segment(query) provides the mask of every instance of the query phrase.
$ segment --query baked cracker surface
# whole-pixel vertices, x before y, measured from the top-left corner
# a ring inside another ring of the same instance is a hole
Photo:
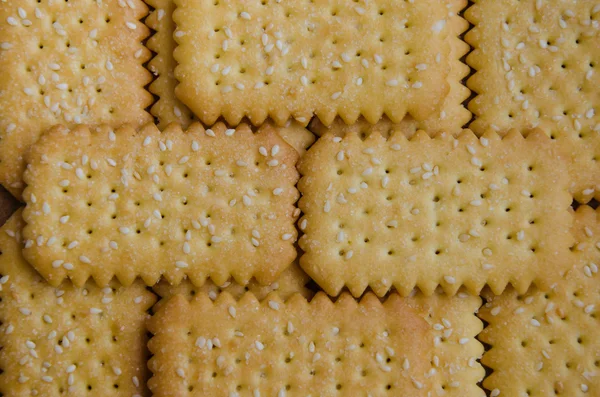
[[[150,121],[151,117],[144,109],[152,103],[152,96],[143,87],[152,80],[150,73],[141,65],[150,58],[150,51],[141,43],[149,34],[148,28],[139,20],[147,14],[147,7],[142,0],[62,1],[8,0],[2,2],[0,8],[0,69],[6,71],[0,80],[0,183],[19,199],[24,187],[22,180],[26,152],[45,130],[58,123],[73,127],[79,124],[108,124],[117,126],[129,123],[139,126]]]
[[[113,281],[105,288],[100,288],[91,281],[79,289],[66,281],[58,287],[50,287],[24,259],[21,254],[23,222],[20,209],[0,230],[0,393],[6,396],[59,396],[70,395],[135,396],[147,395],[147,340],[145,323],[148,317],[147,311],[155,301],[155,296],[139,281],[126,288]]]
[[[205,123],[212,124],[220,116],[234,126],[245,116],[254,124],[261,124],[268,116],[281,125],[291,117],[304,124],[308,123],[314,114],[329,125],[337,114],[350,124],[362,115],[374,124],[384,114],[398,123],[407,113],[420,120],[438,111],[449,90],[448,78],[451,30],[446,26],[449,16],[445,0],[428,0],[412,3],[380,0],[362,4],[351,4],[341,1],[239,3],[234,1],[176,0],[176,9],[173,16],[177,26],[174,36],[178,45],[173,54],[177,63],[175,75],[179,82],[175,94]]]
[[[443,296],[404,298],[392,293],[383,303],[372,294],[366,294],[359,302],[346,293],[334,303],[324,293],[318,293],[309,304],[301,295],[294,295],[285,302],[275,293],[271,293],[261,303],[249,292],[238,301],[227,293],[221,293],[214,302],[205,295],[198,295],[190,302],[179,294],[168,300],[149,322],[149,327],[154,336],[148,344],[154,355],[148,366],[154,373],[148,385],[155,396],[198,395],[215,395],[292,396],[323,395],[374,396],[397,395],[426,396],[439,393],[450,396],[484,396],[483,392],[476,384],[485,374],[477,359],[484,349],[474,337],[483,326],[473,313],[479,307],[480,298],[468,295],[451,297]]]
[[[275,282],[278,276],[296,257],[295,243],[297,232],[294,224],[299,212],[295,205],[298,195],[295,185],[298,175],[295,166],[299,154],[268,126],[254,133],[244,124],[232,130],[219,123],[208,130],[196,122],[184,131],[177,124],[171,124],[162,132],[151,123],[137,131],[130,127],[114,130],[106,126],[95,129],[79,127],[69,131],[59,126],[45,134],[31,150],[26,175],[25,244],[24,255],[53,286],[68,277],[81,286],[90,276],[103,286],[115,276],[127,286],[139,275],[149,285],[154,285],[162,274],[170,284],[178,284],[186,275],[195,285],[201,286],[209,276],[219,286],[231,277],[244,286],[254,276],[262,285]]]
[[[600,198],[600,98],[597,88],[600,84],[598,41],[600,37],[600,4],[593,0],[476,0],[464,15],[475,26],[465,35],[465,39],[474,49],[467,57],[467,62],[476,72],[466,83],[477,95],[468,105],[475,117],[470,126],[478,135],[491,128],[503,135],[513,127],[525,133],[539,127],[565,147],[571,180],[570,190],[578,201],[587,203],[592,197]]]
[[[345,285],[354,296],[360,296],[368,286],[381,297],[393,286],[404,296],[417,286],[429,296],[440,284],[446,293],[453,294],[464,284],[470,292],[477,294],[487,282],[495,293],[500,293],[509,282],[523,293],[533,281],[546,288],[552,276],[565,270],[565,260],[572,238],[569,231],[573,219],[568,209],[571,203],[561,146],[541,132],[532,133],[526,138],[514,130],[503,138],[491,131],[478,138],[470,131],[466,130],[456,138],[444,133],[431,139],[425,132],[418,132],[409,140],[400,132],[386,138],[374,133],[362,140],[359,134],[347,134],[342,138],[330,132],[320,138],[300,161],[298,167],[302,177],[298,185],[302,197],[298,203],[303,215],[298,224],[304,234],[298,242],[304,253],[300,260],[301,267],[330,295],[337,295]]]
[[[598,267],[600,263],[600,211],[582,205],[576,210],[573,231],[576,242],[570,255],[565,259],[570,268],[566,275],[560,279],[546,293],[534,287],[522,295],[510,288],[498,297],[486,291],[487,303],[480,309],[479,316],[489,324],[480,335],[479,339],[490,346],[481,362],[492,370],[491,375],[485,379],[483,385],[491,392],[490,396],[539,395],[595,396],[600,394],[599,358],[600,354],[599,314],[600,304],[600,295]]]

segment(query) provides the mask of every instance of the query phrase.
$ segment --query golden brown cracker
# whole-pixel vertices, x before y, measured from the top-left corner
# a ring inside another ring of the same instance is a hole
[[[144,109],[152,103],[152,96],[143,88],[152,78],[142,65],[150,56],[150,51],[141,44],[150,31],[139,21],[148,11],[142,0],[64,1],[4,0],[0,7],[0,69],[7,71],[0,81],[0,182],[19,199],[23,188],[22,175],[25,165],[25,152],[36,141],[43,131],[55,124],[64,124],[71,127],[80,124],[109,124],[114,126],[130,123],[140,126],[152,119]]]
[[[400,132],[386,140],[379,134],[370,134],[363,142],[358,134],[348,134],[341,138],[330,132],[319,139],[299,162],[298,169],[303,176],[297,186],[302,194],[298,207],[305,213],[298,224],[304,234],[298,242],[304,253],[300,260],[301,267],[330,295],[337,295],[345,285],[354,296],[360,296],[369,285],[380,297],[393,287],[406,296],[416,285],[429,296],[440,284],[446,293],[454,294],[462,284],[476,295],[487,282],[497,294],[510,282],[522,293],[534,282],[545,287],[552,275],[565,270],[564,256],[569,252],[572,217],[568,210],[571,203],[566,172],[559,144],[540,132],[531,133],[526,140],[515,130],[502,139],[491,130],[480,139],[467,129],[456,139],[445,133],[431,139],[425,132],[418,132],[410,141]]]
[[[369,134],[373,132],[379,132],[387,136],[393,131],[400,131],[411,137],[417,130],[423,130],[432,135],[441,132],[447,132],[455,135],[459,134],[472,117],[470,111],[463,106],[463,102],[470,96],[470,90],[460,82],[466,77],[471,69],[459,60],[469,51],[469,46],[458,37],[468,28],[468,22],[458,15],[467,5],[467,1],[460,0],[456,1],[450,0],[446,6],[449,11],[448,21],[450,30],[454,36],[449,40],[450,48],[450,70],[448,76],[448,81],[450,88],[448,95],[443,102],[440,111],[421,121],[417,121],[409,115],[405,117],[398,123],[391,122],[388,117],[384,116],[376,123],[372,124],[362,117],[348,125],[338,117],[328,126],[324,125],[318,118],[313,118],[309,126],[310,130],[320,136],[330,130],[342,135],[349,132]]]
[[[170,122],[177,122],[185,128],[192,122],[194,117],[191,111],[175,97],[175,89],[177,82],[174,75],[174,71],[177,64],[173,57],[173,51],[177,45],[172,35],[176,28],[172,16],[175,6],[173,0],[145,0],[154,9],[145,20],[146,25],[156,33],[147,40],[147,47],[157,55],[148,63],[148,68],[156,77],[149,87],[149,91],[159,97],[151,109],[151,114],[157,118],[159,128],[165,128]]]
[[[196,287],[188,280],[184,280],[178,285],[174,286],[163,280],[152,287],[153,291],[163,299],[154,307],[154,310],[159,310],[159,305],[166,301],[171,297],[178,294],[182,295],[190,300],[197,294],[204,294],[208,295],[210,299],[215,300],[220,292],[226,292],[232,295],[235,299],[239,299],[247,291],[251,291],[258,300],[262,300],[270,293],[274,291],[283,299],[287,299],[296,293],[300,294],[307,299],[313,298],[314,292],[307,288],[306,285],[310,279],[299,266],[296,262],[283,271],[277,281],[269,285],[261,285],[252,279],[247,286],[242,286],[234,281],[230,281],[218,286],[209,280],[201,287]]]
[[[500,296],[486,293],[488,302],[480,311],[480,317],[489,324],[479,336],[480,340],[491,346],[481,361],[493,371],[484,381],[484,386],[491,391],[491,396],[514,396],[527,394],[533,396],[561,395],[572,396],[595,396],[600,394],[600,379],[598,367],[600,354],[600,321],[599,317],[600,297],[598,266],[600,262],[600,212],[584,205],[576,210],[573,231],[576,242],[572,251],[566,259],[570,269],[566,276],[554,284],[551,290],[544,292],[532,287],[526,294],[520,294],[510,288]]]
[[[595,197],[600,199],[600,99],[597,88],[600,84],[600,74],[597,70],[600,60],[600,54],[598,50],[600,7],[594,0],[479,0],[465,12],[465,16],[475,27],[466,34],[465,39],[475,49],[467,56],[467,63],[477,71],[466,83],[477,95],[468,105],[476,117],[469,127],[479,134],[492,127],[502,135],[513,128],[526,132],[534,128],[544,129],[548,135],[560,142],[567,151],[572,192],[579,201],[586,202]]]
[[[180,295],[173,296],[150,320],[149,327],[154,336],[148,344],[154,356],[148,363],[153,375],[148,385],[155,396],[200,395],[306,396],[311,395],[334,396],[383,395],[422,396],[443,394],[447,396],[484,396],[477,383],[485,374],[477,359],[484,349],[474,337],[483,325],[473,314],[481,300],[477,297],[469,296],[464,298],[435,295],[421,303],[392,293],[383,304],[372,294],[367,294],[358,302],[348,294],[344,294],[334,303],[324,293],[318,293],[309,304],[302,296],[295,295],[285,302],[273,292],[261,303],[249,292],[238,301],[227,293],[221,293],[214,302],[204,295],[198,295],[190,302]],[[433,323],[433,318],[443,318],[444,323]],[[434,312],[443,307],[449,310],[445,313]],[[425,314],[434,311],[431,319]]]
[[[315,113],[325,124],[330,124],[337,114],[350,124],[361,115],[374,124],[384,113],[397,123],[408,113],[420,121],[437,111],[449,90],[448,77],[451,30],[447,27],[448,11],[444,0],[428,0],[410,3],[381,0],[366,3],[350,4],[344,1],[286,2],[253,2],[241,4],[234,1],[176,0],[177,10],[172,14],[178,28],[174,34],[178,46],[173,53],[178,65],[174,73],[180,82],[175,93],[204,123],[211,124],[220,116],[234,126],[246,115],[254,125],[260,124],[269,116],[280,126],[292,117],[305,125]]]
[[[295,242],[297,233],[294,222],[299,212],[294,204],[299,196],[295,186],[298,176],[295,166],[298,155],[272,128],[266,127],[254,134],[245,124],[230,130],[220,123],[206,130],[197,122],[184,131],[177,125],[171,124],[161,133],[152,123],[137,131],[132,128],[112,129],[104,127],[93,130],[83,127],[70,130],[56,128],[44,135],[32,148],[24,177],[28,185],[24,195],[27,205],[24,214],[25,257],[54,286],[67,277],[80,286],[91,276],[102,286],[115,276],[127,286],[139,275],[149,285],[154,285],[163,274],[170,284],[178,284],[185,275],[196,285],[201,286],[209,276],[219,286],[231,277],[244,286],[254,276],[260,284],[271,284],[296,256]]]
[[[61,396],[65,395],[138,396],[147,395],[146,380],[147,340],[145,322],[148,316],[146,312],[155,301],[155,296],[139,281],[126,288],[114,282],[105,288],[99,288],[91,281],[81,288],[76,288],[68,281],[56,288],[50,286],[30,267],[21,255],[21,211],[18,211],[0,230],[0,394],[7,396]]]
[[[289,120],[282,128],[269,121],[262,125],[274,128],[277,133],[291,146],[297,151],[300,157],[302,157],[311,145],[315,142],[316,138],[314,134],[299,123],[293,120]]]

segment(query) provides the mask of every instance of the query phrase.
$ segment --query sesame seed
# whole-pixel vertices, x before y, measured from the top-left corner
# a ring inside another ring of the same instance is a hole
[[[260,351],[262,351],[264,348],[264,344],[259,341],[255,341],[255,347]]]
[[[126,22],[127,29],[128,28],[132,30],[134,30],[138,27],[137,26],[135,23],[131,22],[127,21],[129,22]]]
[[[270,300],[268,303],[269,307],[274,310],[278,311],[280,307],[278,302]]]
[[[179,268],[186,268],[188,267],[188,263],[183,261],[176,261],[175,264],[176,267]]]
[[[530,324],[536,327],[540,327],[541,325],[539,321],[535,319],[531,319],[530,323],[532,323]]]
[[[236,311],[235,307],[231,306],[228,307],[228,312],[231,317],[234,318],[236,317]]]
[[[300,223],[300,228],[301,230],[305,230],[307,226],[308,222],[307,219],[303,219]]]
[[[456,280],[454,277],[450,276],[444,276],[444,280],[449,284],[455,284]]]

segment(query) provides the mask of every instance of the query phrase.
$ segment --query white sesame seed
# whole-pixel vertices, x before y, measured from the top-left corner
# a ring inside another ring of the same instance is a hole
[[[280,307],[278,302],[270,300],[268,303],[269,307],[274,310],[278,311]]]
[[[231,317],[234,318],[236,317],[236,311],[235,307],[231,306],[228,307],[228,312]]]
[[[336,92],[331,95],[331,99],[335,100],[339,98],[340,97],[342,93],[338,91],[339,92]]]
[[[98,314],[102,313],[102,310],[97,308],[90,308],[90,314]]]
[[[175,264],[176,267],[179,268],[186,268],[188,267],[188,263],[183,261],[176,261]]]
[[[530,323],[532,323],[530,324],[536,327],[540,327],[541,325],[539,321],[535,319],[531,319]]]
[[[453,284],[457,281],[456,280],[454,277],[450,276],[444,276],[444,280],[449,284]]]

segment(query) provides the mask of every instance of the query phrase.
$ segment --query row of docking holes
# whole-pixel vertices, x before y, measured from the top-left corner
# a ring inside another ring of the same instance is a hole
[[[268,169],[273,168],[267,166],[267,161],[261,161],[257,158],[252,161],[248,164],[254,163],[256,167],[266,166]],[[186,169],[180,174],[183,179],[190,177],[191,169]],[[213,165],[212,160],[208,159],[204,159],[204,164],[206,167],[210,167]],[[227,176],[231,178],[235,178],[236,176],[235,172],[231,171],[226,173]],[[93,177],[91,170],[84,176],[88,179],[92,179]],[[158,164],[162,167],[166,165],[165,161],[161,160]],[[63,190],[63,193],[68,193],[69,190],[66,186]],[[177,160],[172,163],[173,166],[177,166]],[[139,175],[144,175],[147,173],[143,170]],[[65,159],[64,163],[71,164],[71,162]],[[240,167],[236,165],[234,166],[241,169],[246,167]],[[164,187],[159,190],[164,192]],[[111,193],[115,193],[115,189],[113,189]],[[214,190],[209,187],[209,191]]]
[[[329,10],[329,14],[334,17],[339,17],[340,10],[336,8],[332,8]],[[377,15],[381,16],[385,16],[386,12],[385,8],[379,8],[377,11]],[[285,10],[284,13],[285,17],[288,18],[292,17],[292,14],[290,10]],[[349,8],[348,13],[353,16],[358,15],[353,8]],[[261,0],[260,3],[263,6],[267,6],[270,2],[267,0]],[[221,4],[220,0],[214,0],[213,3],[214,6],[217,7]],[[245,9],[241,9],[237,11],[237,15],[241,15],[241,13],[246,11]],[[307,3],[310,4],[314,4],[316,0],[308,0]],[[357,4],[360,2],[357,0],[352,1]],[[273,5],[274,1],[271,1],[271,5]],[[279,0],[275,2],[279,5]],[[408,0],[404,0],[404,2],[408,2]],[[302,16],[303,20],[306,17]]]
[[[532,164],[523,167],[528,172],[532,172],[536,171],[536,167]],[[387,167],[383,170],[387,175],[396,173],[396,170],[391,168]],[[409,168],[404,170],[400,170],[400,175],[411,175]],[[344,175],[345,170],[341,168],[336,169],[336,174],[339,176]],[[458,177],[456,181],[457,184],[460,184],[464,182],[464,177]],[[478,171],[484,172],[487,170],[486,166],[482,164]],[[514,178],[506,176],[502,178],[505,179],[509,182]],[[356,170],[351,170],[354,171]],[[410,183],[413,184],[415,183]]]

